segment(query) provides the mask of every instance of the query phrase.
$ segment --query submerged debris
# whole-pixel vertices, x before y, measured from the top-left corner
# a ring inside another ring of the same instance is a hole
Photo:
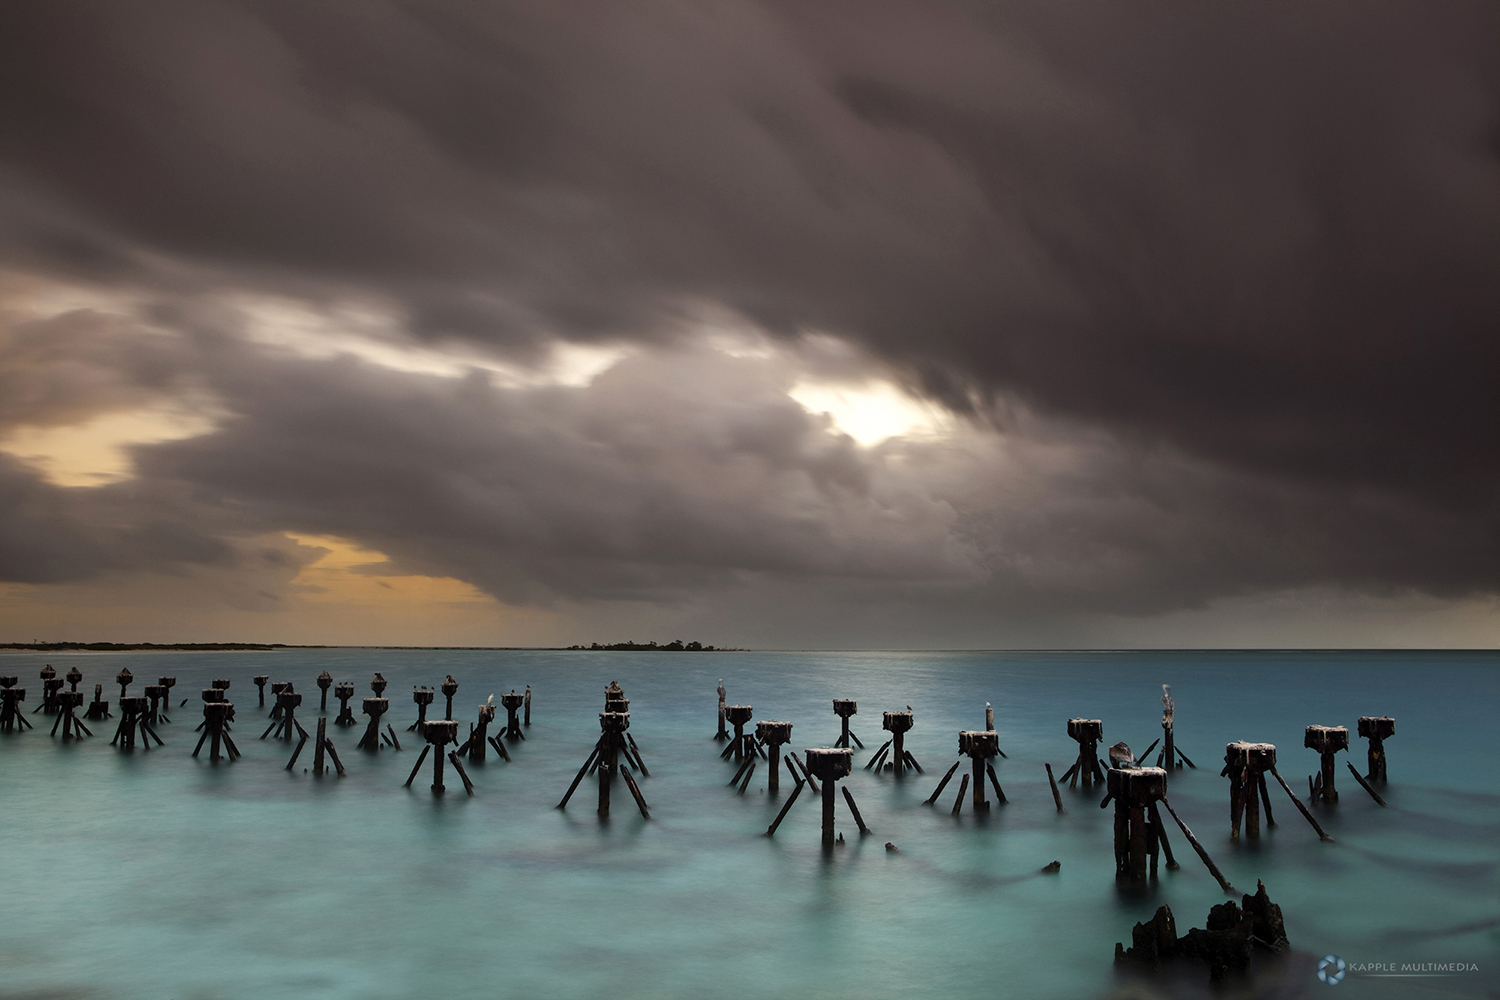
[[[1231,971],[1243,972],[1248,969],[1252,955],[1257,948],[1272,953],[1285,953],[1289,948],[1280,907],[1270,900],[1263,883],[1258,883],[1257,894],[1243,896],[1242,907],[1231,901],[1211,907],[1205,929],[1191,928],[1181,939],[1177,936],[1174,919],[1169,906],[1161,906],[1150,921],[1136,924],[1132,931],[1132,946],[1128,949],[1121,943],[1116,944],[1115,961],[1156,968],[1172,960],[1197,958],[1208,964],[1212,981],[1220,981]]]

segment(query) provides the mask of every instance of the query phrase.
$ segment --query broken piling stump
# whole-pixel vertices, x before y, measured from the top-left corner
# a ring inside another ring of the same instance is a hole
[[[274,738],[289,740],[296,736],[305,740],[309,736],[295,719],[295,711],[302,704],[303,696],[295,691],[292,682],[279,685],[282,689],[276,692],[277,704],[273,719],[277,714],[281,717],[262,734],[262,741],[274,733]]]
[[[835,817],[836,785],[839,779],[849,776],[852,771],[852,749],[845,748],[809,748],[805,750],[808,771],[822,782],[822,824],[821,841],[824,849],[831,849],[835,842]]]
[[[418,709],[418,718],[406,731],[417,731],[420,735],[426,723],[426,716],[427,710],[434,700],[435,692],[430,687],[422,686],[413,686],[413,701]]]
[[[91,721],[107,719],[110,715],[109,702],[102,697],[102,684],[96,684],[93,701],[89,705],[86,716]]]
[[[272,710],[268,718],[278,720],[282,718],[284,710],[280,695],[293,687],[290,682],[272,682],[271,687],[273,697]]]
[[[55,669],[48,663],[40,670],[39,675],[42,682],[43,694],[42,700],[32,714],[39,712],[50,715],[56,714],[58,709],[57,694],[61,689],[64,683],[62,679],[57,677]]]
[[[150,726],[147,716],[147,699],[143,696],[128,696],[121,699],[121,720],[111,744],[122,750],[134,750],[138,731],[143,749],[150,750],[150,739],[155,739],[158,745],[165,745],[161,739]]]
[[[350,708],[349,703],[355,694],[355,685],[348,682],[341,682],[334,687],[334,693],[341,705],[340,711],[335,720],[335,725],[346,726],[356,725],[357,721]]]
[[[524,726],[531,726],[531,712],[532,692],[530,686],[526,685],[524,693]]]
[[[234,718],[234,705],[226,700],[224,689],[213,687],[201,690],[204,717],[203,732],[192,755],[196,759],[205,741],[210,741],[210,760],[216,763],[220,758],[221,745],[227,752],[231,762],[240,755],[228,731],[228,723]]]
[[[779,772],[781,765],[780,747],[789,741],[793,726],[791,722],[768,720],[757,721],[755,734],[758,741],[769,748],[768,760],[767,787],[768,794],[775,795],[779,793]]]
[[[496,709],[493,703],[493,694],[488,701],[478,705],[477,722],[473,727],[466,743],[458,752],[461,757],[466,750],[471,763],[484,763],[488,746],[488,725],[496,718]]]
[[[849,719],[857,713],[857,702],[853,699],[832,699],[833,711],[841,720],[841,734],[838,740],[834,744],[836,748],[851,748],[851,742],[863,750],[864,746],[857,736],[851,732]]]
[[[525,696],[517,693],[512,689],[510,693],[501,695],[501,705],[507,710],[507,722],[504,736],[512,740],[525,739],[518,716],[518,710],[525,704]],[[627,708],[623,709],[628,712],[628,701],[624,701]]]
[[[147,717],[149,722],[154,726],[163,720],[171,721],[165,717],[164,703],[168,696],[168,689],[163,685],[157,684],[144,686],[143,692],[148,701]]]
[[[1319,775],[1312,781],[1312,796],[1314,800],[1321,798],[1325,805],[1335,805],[1338,801],[1338,794],[1335,786],[1336,752],[1348,750],[1348,731],[1346,727],[1330,727],[1318,725],[1306,726],[1304,744],[1306,748],[1313,749],[1320,754],[1321,766]]]
[[[1117,879],[1140,883],[1157,874],[1158,855],[1165,836],[1154,804],[1165,797],[1167,772],[1163,768],[1135,766],[1133,760],[1120,762],[1106,772],[1107,800],[1115,803],[1114,840]]]
[[[58,692],[58,717],[52,729],[52,735],[56,735],[60,724],[63,739],[79,739],[83,735],[93,735],[76,715],[76,709],[83,705],[84,694],[75,689]]]
[[[998,733],[991,731],[960,731],[959,736],[959,752],[971,758],[973,777],[973,809],[976,814],[986,813],[991,809],[985,791],[986,761],[998,753]],[[993,782],[998,802],[1003,804],[1006,799],[991,768],[988,772]]]
[[[717,686],[718,706],[718,727],[715,739],[721,743],[728,738],[726,730],[726,691],[722,678],[720,678]]]
[[[382,697],[365,697],[362,702],[362,712],[369,717],[366,731],[355,748],[378,753],[381,744],[380,719],[389,708],[389,699]],[[429,727],[433,724],[429,722]]]
[[[165,710],[170,707],[171,692],[176,684],[176,676],[167,675],[159,677],[157,684],[166,689],[162,703],[162,711],[160,717],[161,721],[167,723],[172,721],[165,715]]]
[[[732,751],[734,761],[741,761],[747,752],[754,754],[753,744],[750,748],[745,747],[746,739],[744,727],[751,719],[753,715],[753,707],[748,705],[728,705],[725,709],[726,720],[734,726],[734,734],[731,744],[721,756],[728,756]]]
[[[1370,783],[1383,785],[1387,783],[1386,757],[1383,744],[1384,740],[1394,735],[1394,717],[1359,717],[1357,727],[1358,736],[1368,740],[1368,767],[1366,778]]]
[[[0,732],[8,733],[15,732],[18,727],[23,731],[34,726],[26,718],[20,707],[26,696],[25,688],[17,688],[18,678],[14,676],[2,676],[0,680]]]
[[[436,750],[433,755],[434,767],[431,789],[434,794],[441,795],[445,791],[444,776],[445,747],[457,739],[457,720],[434,720],[426,723],[421,732],[427,742],[413,768],[404,786],[409,788],[430,752]]]
[[[1251,957],[1258,950],[1278,954],[1290,951],[1280,907],[1270,901],[1263,884],[1258,882],[1257,894],[1243,896],[1243,909],[1232,902],[1212,906],[1204,929],[1193,928],[1179,939],[1170,907],[1161,906],[1150,921],[1135,924],[1132,933],[1132,946],[1127,949],[1121,942],[1115,945],[1115,962],[1127,963],[1155,971],[1164,965],[1183,960],[1203,961],[1210,968],[1210,981],[1221,982],[1231,971],[1244,972],[1249,968]]]
[[[914,724],[914,713],[909,708],[905,711],[888,711],[883,713],[882,728],[892,734],[891,741],[877,755],[877,759],[882,761],[874,766],[878,774],[885,766],[882,755],[888,755],[891,761],[890,765],[896,778],[903,778],[909,766],[907,752],[904,747],[904,737]]]
[[[1067,721],[1067,732],[1080,746],[1077,762],[1063,775],[1062,781],[1069,781],[1070,789],[1075,788],[1080,778],[1087,790],[1097,779],[1101,784],[1105,780],[1098,758],[1098,744],[1103,737],[1102,720],[1075,718]]]
[[[1259,814],[1263,803],[1265,807],[1268,825],[1275,826],[1266,785],[1265,773],[1276,765],[1276,747],[1272,744],[1239,741],[1226,745],[1225,768],[1220,774],[1230,779],[1231,838],[1239,839],[1242,815],[1247,837],[1258,838],[1260,830]]]

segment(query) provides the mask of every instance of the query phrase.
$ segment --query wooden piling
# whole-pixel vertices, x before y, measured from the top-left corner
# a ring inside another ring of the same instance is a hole
[[[650,821],[649,809],[628,767],[621,765],[621,774],[638,807],[643,819]]]
[[[1274,766],[1269,769],[1278,782],[1294,803],[1302,814],[1313,827],[1318,834],[1321,840],[1327,841],[1331,839],[1322,829],[1310,812],[1301,802],[1292,791],[1276,769]]]
[[[797,799],[806,783],[798,778],[791,794],[781,810],[766,831],[765,836],[769,837],[774,836],[777,829]],[[789,761],[788,769],[793,770]],[[794,769],[793,776],[796,777]]]
[[[864,822],[853,797],[848,788],[844,787],[841,791],[862,835],[866,835],[871,832]]]
[[[466,772],[460,759],[455,752],[450,751],[447,755],[451,764],[458,773],[465,788],[466,794],[472,797],[473,793],[473,784]]]
[[[432,744],[426,744],[423,748],[403,787],[409,788],[425,762],[432,748]]]
[[[933,805],[946,787],[955,773],[962,763],[962,758],[955,762],[940,781],[933,793],[923,804],[929,806]]]
[[[1060,797],[1060,793],[1056,779],[1055,779],[1049,762],[1045,766],[1054,802],[1058,813],[1065,814],[1066,812]]]
[[[1226,879],[1188,827],[1165,798],[1161,798],[1161,802],[1167,809],[1210,872],[1220,885],[1224,892],[1232,897],[1240,895]]]
[[[1387,805],[1383,799],[1369,783],[1358,772],[1351,763],[1346,762],[1346,765],[1357,782],[1367,791],[1377,804],[1383,807]]]
[[[961,782],[959,790],[950,814],[955,818],[960,816],[963,803],[970,781],[970,775],[966,772],[961,777]]]
[[[327,720],[326,716],[320,716],[317,725],[313,770],[314,776],[323,776],[325,769],[325,759],[326,749],[325,745],[327,741],[326,730]]]

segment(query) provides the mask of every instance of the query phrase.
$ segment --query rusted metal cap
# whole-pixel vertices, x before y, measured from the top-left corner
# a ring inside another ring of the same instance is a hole
[[[429,743],[438,746],[456,742],[458,724],[457,720],[437,720],[427,722],[423,729],[423,734]]]
[[[1329,727],[1316,725],[1306,727],[1304,745],[1321,753],[1334,753],[1348,748],[1348,732],[1347,727]]]
[[[764,742],[774,744],[783,744],[790,740],[793,726],[792,722],[769,720],[761,720],[756,723],[756,734]]]
[[[1127,804],[1142,805],[1165,798],[1167,775],[1165,769],[1152,767],[1112,768],[1106,771],[1106,786],[1110,795]]]
[[[883,713],[883,729],[895,733],[904,733],[911,729],[914,721],[912,711],[888,711]]]
[[[959,751],[972,757],[986,758],[998,755],[998,733],[994,731],[960,731],[959,736]]]
[[[1103,728],[1101,720],[1076,718],[1067,720],[1067,732],[1070,737],[1079,742],[1091,741],[1097,741],[1103,738]]]
[[[808,771],[820,780],[829,781],[848,776],[852,770],[852,750],[844,748],[807,748],[805,752]]]

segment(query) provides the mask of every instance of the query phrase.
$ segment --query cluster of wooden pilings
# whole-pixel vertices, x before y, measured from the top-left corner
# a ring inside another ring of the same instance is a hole
[[[259,739],[297,740],[285,770],[293,770],[309,740],[314,744],[311,772],[319,777],[331,769],[341,776],[347,773],[327,729],[328,694],[331,688],[341,707],[335,725],[353,725],[356,721],[348,704],[355,694],[354,683],[338,682],[325,670],[315,679],[321,695],[315,736],[297,719],[304,700],[291,681],[273,681],[269,675],[254,675],[260,707],[266,706],[266,687],[270,687],[272,702],[270,722]],[[110,744],[126,751],[166,745],[156,727],[172,722],[168,714],[175,677],[163,676],[137,696],[128,692],[136,677],[125,667],[113,679],[120,687],[118,727]],[[499,735],[489,736],[487,728],[497,715],[493,695],[479,706],[478,722],[470,726],[469,739],[455,751],[475,763],[483,763],[487,748],[493,748],[505,761],[511,758],[502,740],[525,740],[523,725],[530,725],[531,690],[528,685],[523,694],[512,691],[500,699],[509,716]],[[40,671],[43,695],[34,712],[56,715],[51,735],[70,740],[94,735],[77,713],[84,703],[83,673],[75,666],[62,678],[49,664]],[[234,761],[242,756],[231,735],[236,707],[226,696],[232,681],[221,677],[202,690],[203,719],[194,731],[202,733],[191,755],[197,759],[207,745],[210,762]],[[369,724],[355,749],[402,749],[391,724],[380,725],[389,708],[385,679],[377,672],[369,684],[375,696],[364,699],[363,708]],[[453,699],[459,684],[450,674],[440,687],[447,700],[446,734],[426,732],[434,723],[425,719],[426,708],[433,700],[431,688],[417,688],[415,700],[422,713],[410,729],[420,731],[427,742],[422,758],[434,747],[457,742],[457,722],[451,719]],[[0,733],[12,733],[34,728],[22,708],[27,695],[14,676],[0,677]],[[102,693],[103,685],[97,683],[85,716],[92,722],[114,716]],[[441,762],[433,788],[442,791]],[[457,769],[472,795],[472,785],[460,765]]]

